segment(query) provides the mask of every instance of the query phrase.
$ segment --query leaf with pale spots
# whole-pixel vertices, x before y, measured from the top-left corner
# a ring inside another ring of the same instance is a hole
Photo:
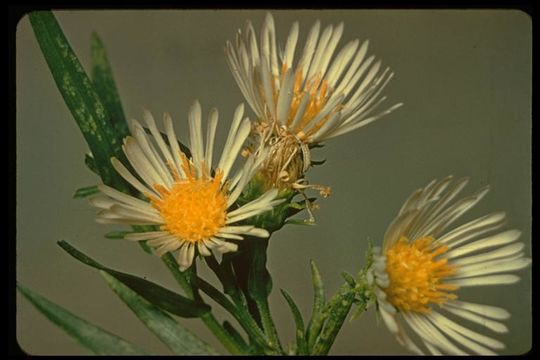
[[[144,279],[108,268],[100,264],[75,248],[65,241],[59,241],[58,245],[76,259],[85,264],[108,273],[124,284],[151,303],[173,314],[183,317],[189,318],[202,316],[210,311],[210,306],[200,301],[192,300],[171,291],[161,286]]]
[[[124,158],[121,147],[123,134],[118,134],[110,119],[108,111],[87,75],[54,16],[51,11],[34,11],[28,15],[37,40],[57,86],[67,106],[71,112],[85,139],[92,153],[95,167],[104,183],[123,191],[128,191],[127,183],[114,171],[109,159],[114,156],[120,159]]]
[[[22,295],[27,299],[43,314],[51,321],[58,326],[83,346],[98,355],[142,355],[145,353],[134,345],[117,336],[102,329],[73,314],[62,307],[50,301],[36,293],[18,284],[17,288]]]
[[[129,131],[118,91],[114,79],[105,48],[100,38],[97,33],[93,33],[91,39],[92,74],[92,81],[95,89],[102,101],[110,117],[109,121],[115,128],[117,135],[122,138],[129,135]]]

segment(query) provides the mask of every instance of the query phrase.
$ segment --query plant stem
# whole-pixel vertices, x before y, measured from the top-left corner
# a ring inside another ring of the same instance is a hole
[[[209,312],[200,318],[214,335],[231,354],[244,354],[245,352],[242,345],[236,341],[218,321],[211,312]],[[177,263],[171,254],[167,253],[161,258],[171,272],[178,283],[185,292],[188,297],[194,298],[195,294],[192,287],[187,279],[186,274],[181,272],[178,267]]]

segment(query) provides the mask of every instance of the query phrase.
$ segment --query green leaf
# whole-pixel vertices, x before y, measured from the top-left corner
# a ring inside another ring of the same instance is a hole
[[[327,160],[328,159],[324,159],[320,160],[310,160],[310,165],[313,166],[319,166],[324,164]]]
[[[314,197],[310,198],[308,198],[307,201],[303,200],[299,202],[292,202],[288,204],[287,217],[291,217],[295,215],[306,208],[308,205],[313,203],[318,199]]]
[[[296,325],[298,329],[304,332],[304,322],[301,314],[297,306],[292,298],[285,290],[281,289],[280,289],[283,296],[287,302],[291,310]]]
[[[152,332],[176,354],[183,355],[217,355],[218,353],[207,344],[179,324],[170,316],[159,308],[155,306],[125,285],[114,276],[107,272],[102,270],[100,272],[110,287],[121,299]]]
[[[82,319],[58,305],[51,302],[45,298],[17,283],[17,287],[21,294],[27,299],[43,314],[52,322],[61,328],[83,346],[96,354],[103,355],[141,355],[145,353],[134,345],[117,336],[102,329]]]
[[[123,239],[127,234],[134,233],[131,231],[112,231],[105,234],[105,238],[112,239]]]
[[[98,187],[95,185],[91,186],[84,187],[77,189],[73,196],[73,198],[84,198],[98,193],[99,191]]]
[[[99,175],[99,172],[96,166],[95,161],[95,160],[92,155],[87,153],[86,155],[85,153],[85,164],[88,168],[90,170],[96,174]]]
[[[289,306],[293,316],[295,322],[296,328],[296,333],[297,349],[298,355],[303,355],[307,354],[307,346],[305,338],[305,333],[304,322],[301,314],[296,304],[290,295],[284,290],[280,289],[283,296],[287,302]]]
[[[312,277],[314,296],[314,300],[311,318],[306,333],[308,340],[308,347],[311,349],[314,344],[316,339],[320,332],[324,321],[324,317],[323,310],[326,302],[325,298],[325,294],[324,285],[321,278],[320,273],[314,261],[312,259],[310,263],[311,267]]]
[[[92,74],[92,81],[95,89],[107,110],[110,117],[110,121],[115,128],[118,135],[124,137],[130,133],[128,128],[120,98],[117,89],[104,45],[97,33],[93,33],[91,39]]]
[[[121,148],[122,134],[117,134],[115,128],[111,122],[109,114],[65,36],[51,11],[34,11],[29,14],[29,19],[40,47],[58,88],[81,131],[92,153],[96,167],[104,183],[120,190],[128,191],[127,183],[114,171],[109,159],[114,156],[125,159]]]
[[[247,344],[241,335],[234,327],[229,321],[225,320],[223,323],[223,327],[236,342],[241,345],[244,350],[248,350],[248,346]]]
[[[124,284],[151,303],[173,314],[183,317],[199,317],[210,311],[210,306],[199,301],[192,300],[171,291],[161,286],[133,275],[124,273],[105,267],[76,249],[65,241],[59,241],[58,244],[73,257],[85,264],[108,273]]]

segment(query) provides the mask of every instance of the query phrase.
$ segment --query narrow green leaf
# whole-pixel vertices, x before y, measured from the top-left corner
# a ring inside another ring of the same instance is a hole
[[[309,219],[287,219],[285,223],[288,224],[293,225],[312,226],[316,225],[317,224],[313,221]]]
[[[29,19],[40,47],[58,88],[81,131],[89,147],[94,158],[96,167],[104,183],[118,189],[127,190],[126,182],[114,171],[109,159],[114,156],[124,159],[121,147],[121,134],[117,134],[115,128],[110,122],[110,116],[87,75],[54,16],[51,11],[34,11],[29,14]]]
[[[64,240],[57,243],[67,252],[76,259],[89,266],[105,271],[127,286],[141,296],[153,304],[169,312],[182,317],[199,317],[210,311],[210,306],[199,301],[192,300],[171,291],[161,286],[141,278],[105,267],[76,249]]]
[[[114,276],[111,276],[107,271],[99,271],[110,287],[149,329],[165,344],[176,354],[183,355],[217,355],[218,353],[208,345],[185,328],[180,325],[170,316],[159,308],[152,304],[125,285]]]
[[[95,160],[92,155],[87,153],[86,155],[85,153],[85,164],[88,168],[90,170],[96,174],[97,175],[99,175],[99,172],[95,163]]]
[[[91,39],[92,74],[92,81],[95,89],[101,99],[109,114],[111,122],[120,136],[125,136],[129,135],[129,131],[118,91],[114,79],[105,48],[100,38],[97,33],[93,33]]]
[[[324,164],[327,160],[328,159],[324,159],[320,160],[310,160],[310,165],[313,166],[319,166]]]
[[[312,259],[310,263],[311,264],[312,280],[313,284],[314,298],[312,313],[311,317],[306,334],[308,339],[308,347],[311,349],[314,344],[316,339],[320,332],[323,324],[323,316],[322,312],[326,302],[325,298],[325,294],[324,285],[321,278],[320,273],[314,261]]]
[[[98,187],[95,185],[91,186],[84,187],[77,189],[73,196],[73,198],[84,198],[98,193],[99,191]]]
[[[320,333],[313,346],[310,346],[312,356],[313,355],[327,355],[337,336],[355,300],[355,291],[347,284],[343,284],[338,293],[333,296],[328,305],[326,310],[327,318],[323,329]]]
[[[287,302],[289,306],[293,316],[295,322],[296,328],[296,335],[297,349],[298,355],[302,355],[307,354],[307,346],[305,338],[305,333],[304,322],[301,314],[296,304],[290,295],[284,290],[280,289],[283,296]]]
[[[290,217],[295,215],[306,208],[308,205],[308,203],[313,203],[318,199],[314,197],[313,197],[306,200],[303,200],[299,202],[292,202],[288,204],[287,217]]]
[[[52,322],[61,328],[83,346],[96,354],[103,355],[142,355],[145,353],[134,345],[117,336],[102,329],[80,318],[62,307],[51,302],[45,298],[17,283],[17,287],[21,294],[27,299],[43,314]]]
[[[237,343],[241,345],[244,351],[247,351],[248,347],[248,345],[240,334],[229,321],[225,320],[223,323],[223,326],[225,329],[229,334]]]
[[[356,284],[356,281],[352,275],[344,271],[341,274],[345,281],[348,283],[351,288],[355,288]]]
[[[294,320],[297,328],[298,329],[302,331],[302,334],[304,331],[304,322],[301,314],[296,304],[292,298],[285,290],[281,289],[280,289],[283,296],[287,302],[293,315]]]
[[[105,234],[105,238],[112,239],[122,239],[128,234],[132,233],[134,232],[128,231],[112,231]]]

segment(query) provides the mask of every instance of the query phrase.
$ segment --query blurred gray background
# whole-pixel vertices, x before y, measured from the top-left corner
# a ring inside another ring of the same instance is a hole
[[[283,45],[291,24],[299,19],[301,32],[299,47],[316,18],[324,24],[345,22],[345,30],[340,45],[356,38],[371,40],[370,50],[397,74],[385,91],[391,102],[404,102],[406,106],[365,128],[330,141],[325,148],[314,151],[313,158],[328,158],[327,163],[308,172],[310,181],[332,186],[332,197],[320,200],[316,227],[289,226],[274,235],[269,246],[269,267],[275,284],[270,303],[284,344],[294,339],[294,322],[278,288],[285,288],[296,300],[306,318],[310,313],[312,297],[308,259],[314,259],[319,266],[330,296],[342,284],[341,271],[357,272],[362,265],[368,238],[377,243],[409,193],[433,179],[451,174],[473,177],[466,194],[489,182],[493,191],[463,218],[462,222],[496,210],[506,210],[510,226],[522,230],[527,254],[531,251],[531,20],[526,14],[516,11],[426,11],[354,10],[326,11],[273,11],[279,40]],[[75,189],[99,181],[82,163],[87,148],[50,75],[26,16],[19,23],[17,33],[17,280],[82,317],[159,355],[169,353],[109,289],[97,272],[76,262],[55,244],[63,238],[110,267],[142,276],[175,290],[175,282],[159,260],[144,253],[137,245],[126,241],[105,239],[102,234],[118,228],[95,224],[94,211],[85,200],[71,199]],[[159,118],[165,110],[172,114],[180,139],[187,139],[187,110],[195,98],[201,101],[205,113],[215,105],[220,111],[221,142],[235,107],[243,100],[227,66],[222,48],[250,18],[258,32],[266,11],[149,11],[62,11],[54,12],[78,56],[88,71],[90,33],[97,31],[106,45],[126,114],[139,119],[145,106]],[[525,270],[520,284],[509,286],[461,291],[462,299],[508,308],[514,314],[508,323],[511,332],[497,337],[508,345],[503,354],[522,354],[531,348],[531,270]],[[17,338],[22,349],[32,354],[84,354],[88,353],[17,295]],[[371,309],[358,320],[346,323],[332,350],[332,354],[406,354]],[[221,351],[225,351],[199,320],[179,320]]]

